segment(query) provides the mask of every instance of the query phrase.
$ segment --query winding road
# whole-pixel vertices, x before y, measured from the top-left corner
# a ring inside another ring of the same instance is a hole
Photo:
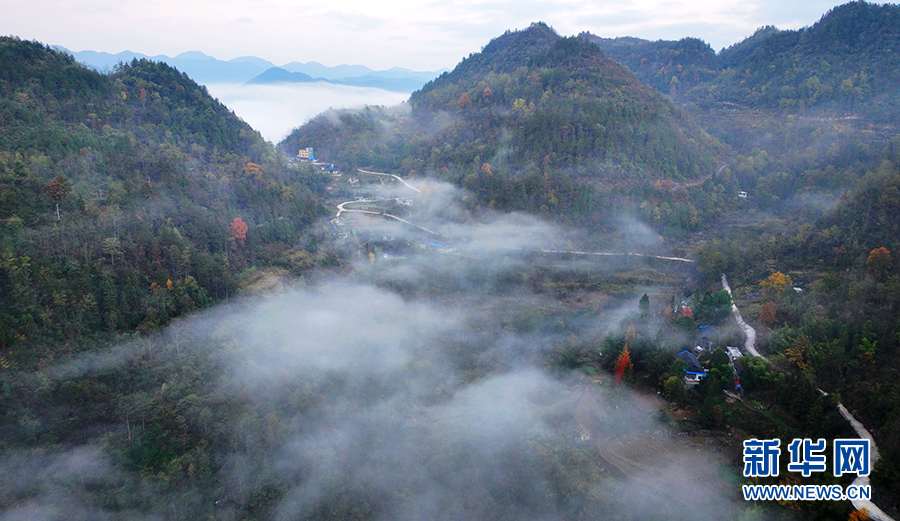
[[[843,404],[839,402],[838,409],[840,413],[850,424],[859,437],[870,441],[870,469],[874,469],[875,463],[881,458],[874,439],[871,434],[846,408]],[[744,332],[746,337],[745,344],[745,349],[754,356],[765,359],[755,348],[756,331],[744,321],[732,297],[732,313],[739,326]],[[876,521],[896,521],[883,511],[870,500],[855,499],[850,501],[857,510],[865,509],[870,518]],[[852,486],[870,486],[869,476],[859,476],[852,482]],[[731,288],[724,273],[721,278],[722,286],[732,296]],[[820,393],[824,396],[829,394],[819,388]]]
[[[371,175],[383,176],[387,176],[392,177],[401,182],[402,184],[418,193],[421,193],[419,189],[413,186],[408,183],[402,178],[394,174],[382,173],[378,172],[374,172],[361,169],[356,169],[361,173]]]
[[[370,200],[360,201],[355,200],[351,201],[346,201],[337,205],[338,211],[335,217],[340,217],[342,213],[358,213],[381,216],[399,221],[413,227],[439,237],[447,237],[447,236],[411,222],[407,220],[389,213],[381,211],[377,211],[358,209],[347,208],[345,205],[355,203],[367,203],[388,202],[383,200]]]
[[[636,256],[677,262],[694,263],[695,261],[686,258],[635,253],[611,252],[593,252],[543,249],[523,250],[543,253],[591,256]],[[337,205],[338,211],[336,217],[340,217],[343,212],[350,212],[377,215],[396,220],[436,236],[449,237],[416,224],[397,216],[381,211],[347,208],[348,204],[359,203],[388,202],[386,201],[363,201],[355,200],[343,202]],[[874,468],[875,462],[879,460],[880,456],[874,439],[870,432],[849,412],[843,404],[839,402],[838,407],[840,413],[851,425],[859,437],[870,440],[870,468]],[[732,297],[732,313],[736,322],[745,335],[744,349],[754,357],[765,359],[756,349],[756,331],[743,320],[739,309]],[[850,500],[856,510],[865,510],[871,518],[877,521],[896,521],[869,500]],[[421,194],[419,189],[409,184],[402,178],[393,174],[374,172],[358,169],[360,173],[371,175],[392,177],[410,189]],[[851,483],[855,486],[869,486],[869,477],[858,477]],[[721,282],[724,289],[733,297],[731,288],[724,273],[721,277]],[[616,458],[611,457],[607,460],[616,465]],[[723,165],[717,173],[721,172],[727,165]],[[820,389],[822,395],[828,395]]]

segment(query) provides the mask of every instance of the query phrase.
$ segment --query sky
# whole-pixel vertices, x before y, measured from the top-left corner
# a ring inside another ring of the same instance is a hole
[[[0,0],[0,35],[10,35],[78,51],[89,50],[116,53],[127,50],[152,56],[162,54],[173,56],[188,51],[200,51],[223,60],[251,55],[282,65],[292,61],[317,61],[326,65],[361,64],[377,70],[399,67],[423,71],[451,69],[461,60],[507,30],[521,29],[541,20],[566,37],[585,31],[604,37],[633,36],[652,40],[700,37],[718,51],[743,39],[765,24],[791,30],[814,24],[826,11],[843,2],[839,0],[807,0],[798,3],[779,0],[544,0],[393,0],[384,3],[365,0],[332,0],[328,2],[301,0],[103,0],[80,1],[64,0]]]

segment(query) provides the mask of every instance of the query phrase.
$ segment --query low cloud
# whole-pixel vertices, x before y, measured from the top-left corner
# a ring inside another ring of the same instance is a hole
[[[379,105],[392,106],[402,103],[409,97],[409,93],[398,93],[375,88],[346,86],[320,82],[310,83],[264,85],[207,84],[210,94],[217,98],[243,120],[261,133],[266,140],[277,143],[287,136],[290,131],[317,115],[330,109],[357,108],[367,105]]]

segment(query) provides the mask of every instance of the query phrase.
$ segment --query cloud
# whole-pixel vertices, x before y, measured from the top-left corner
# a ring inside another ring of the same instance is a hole
[[[282,140],[292,129],[300,126],[313,117],[330,109],[351,108],[359,108],[365,105],[396,105],[405,101],[410,94],[386,91],[381,89],[338,85],[322,82],[300,84],[258,85],[211,84],[207,85],[210,94],[217,98],[237,115],[261,133],[265,139],[276,143]]]
[[[558,226],[527,215],[472,210],[462,202],[467,193],[441,182],[420,183],[410,219],[448,235],[443,248],[415,248],[403,259],[359,259],[340,274],[310,273],[302,280],[286,281],[266,295],[245,296],[179,321],[154,338],[145,338],[99,353],[79,355],[44,372],[48,386],[115,374],[140,388],[121,387],[104,450],[89,445],[40,456],[21,454],[0,461],[0,477],[0,506],[8,518],[51,517],[70,511],[83,518],[109,518],[101,500],[108,491],[138,486],[138,499],[125,499],[123,510],[160,513],[145,505],[164,503],[184,516],[201,515],[213,500],[223,516],[245,512],[274,520],[319,517],[412,520],[432,518],[469,519],[535,519],[635,517],[683,518],[688,509],[671,490],[701,481],[707,491],[718,478],[706,472],[720,463],[713,455],[683,448],[656,423],[647,399],[620,388],[608,391],[556,365],[554,355],[568,345],[599,345],[607,328],[618,326],[619,317],[609,305],[582,315],[563,308],[555,293],[543,291],[530,277],[551,279],[557,271],[571,277],[587,267],[564,259],[538,266],[521,250],[554,245],[576,236]],[[734,517],[726,500],[698,493],[704,509],[693,514],[697,519]],[[648,230],[636,221],[622,219],[622,233],[644,244]],[[422,230],[394,223],[397,236],[419,245],[427,236]],[[210,467],[202,482],[215,484],[211,490],[183,478],[193,464]],[[365,230],[344,255],[364,250]],[[181,488],[147,477],[148,467]],[[159,464],[153,448],[170,451]]]

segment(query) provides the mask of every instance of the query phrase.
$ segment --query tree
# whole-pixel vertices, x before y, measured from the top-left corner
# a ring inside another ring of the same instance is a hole
[[[883,247],[871,250],[866,261],[866,267],[873,275],[879,278],[888,272],[892,265],[892,261],[890,251]]]
[[[802,335],[794,340],[791,346],[785,349],[784,353],[788,360],[802,372],[806,372],[808,369],[808,357],[811,350],[811,343],[809,337]]]
[[[852,512],[848,518],[848,521],[871,521],[872,518],[870,517],[866,508],[862,508],[853,512]]]
[[[650,303],[648,295],[644,293],[639,302],[639,306],[642,317],[645,317],[649,315]]]
[[[724,289],[714,293],[707,292],[697,302],[694,313],[697,320],[709,323],[716,323],[724,319],[731,313],[732,305],[732,300],[730,294]]]
[[[697,327],[696,323],[692,317],[686,315],[682,315],[677,318],[674,323],[674,326],[678,329],[682,331],[687,335],[689,340],[693,340],[696,335],[697,331]]]
[[[774,323],[776,317],[777,311],[777,305],[772,301],[767,301],[763,306],[760,312],[759,319],[761,323],[767,327],[771,327]]]
[[[627,345],[626,344],[616,361],[614,368],[615,379],[617,384],[621,384],[624,377],[630,377],[633,371],[633,367]]]
[[[685,384],[682,377],[677,376],[671,376],[666,381],[664,385],[664,392],[666,396],[680,407],[684,405],[687,397]]]
[[[764,295],[768,297],[773,297],[792,287],[793,283],[789,275],[784,274],[779,271],[773,273],[766,279],[760,282],[761,287],[762,286]]]
[[[471,103],[470,98],[466,92],[462,93],[457,102],[457,108],[461,110],[468,106]]]
[[[65,199],[72,191],[72,185],[65,175],[59,174],[49,183],[46,189],[48,194],[54,202],[58,203]]]
[[[111,237],[103,239],[101,247],[101,251],[105,254],[110,255],[113,266],[115,266],[115,258],[123,255],[123,251],[121,247],[121,243],[117,237]]]
[[[240,217],[235,217],[230,226],[235,239],[241,240],[242,241],[246,239],[246,234],[248,230],[248,227]]]

